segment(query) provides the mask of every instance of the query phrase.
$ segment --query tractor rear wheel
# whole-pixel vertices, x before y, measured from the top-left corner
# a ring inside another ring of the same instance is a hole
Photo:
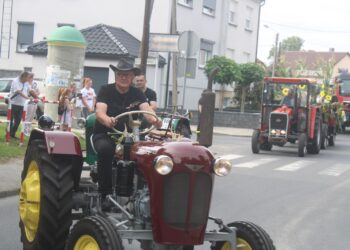
[[[324,124],[322,126],[321,141],[321,149],[326,149],[328,144],[328,140],[327,136],[328,132],[328,126]]]
[[[88,249],[101,250],[121,250],[125,248],[123,248],[121,239],[112,223],[107,219],[103,217],[99,216],[90,216],[92,217],[87,217],[79,221],[73,228],[67,241],[66,250],[84,250]]]
[[[234,249],[245,250],[275,250],[275,247],[271,239],[264,229],[257,225],[251,222],[238,221],[228,224],[227,227],[236,227],[236,233],[237,237],[236,239],[237,245]],[[230,244],[229,242],[216,242],[215,246],[212,246],[211,250],[229,250],[233,249]]]
[[[321,122],[319,118],[316,121],[315,126],[314,137],[312,141],[311,140],[311,144],[306,146],[307,152],[310,154],[317,154],[320,152],[321,146],[321,135],[322,137]]]
[[[298,137],[298,156],[300,157],[304,157],[306,152],[307,137],[305,133],[301,133]]]
[[[65,246],[65,242],[72,222],[71,214],[72,204],[72,192],[74,184],[72,174],[72,156],[50,155],[47,152],[46,145],[43,140],[33,140],[28,147],[24,161],[24,168],[22,172],[19,207],[21,239],[24,250],[37,250],[42,249],[59,250],[63,250]]]
[[[185,125],[182,125],[180,134],[184,136],[185,138],[189,138],[190,140],[191,136],[191,133],[190,128]]]
[[[251,140],[251,145],[252,151],[254,154],[258,154],[260,150],[260,145],[259,141],[260,133],[258,130],[254,130]]]

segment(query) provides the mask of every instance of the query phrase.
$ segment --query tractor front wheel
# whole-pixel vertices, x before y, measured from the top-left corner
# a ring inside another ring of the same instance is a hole
[[[24,250],[50,249],[51,250],[63,250],[72,220],[71,216],[72,202],[73,179],[72,174],[72,157],[57,155],[48,155],[44,140],[33,140],[28,147],[24,161],[24,168],[22,172],[22,179],[20,193],[19,207],[21,239]]]
[[[328,139],[328,144],[329,146],[333,146],[335,145],[336,137],[336,128],[334,126],[330,126],[329,128],[328,126],[328,132],[329,136]]]
[[[311,140],[311,144],[306,146],[308,154],[317,154],[320,152],[321,146],[322,134],[321,123],[320,119],[317,119],[315,125],[314,137],[312,141]]]
[[[123,248],[121,239],[112,223],[107,219],[103,217],[99,216],[90,216],[92,217],[87,217],[79,221],[73,228],[69,237],[67,241],[67,245],[66,250],[84,250],[88,249],[101,250],[122,250]]]
[[[321,141],[321,149],[326,149],[328,145],[328,126],[324,124],[322,126]]]
[[[264,229],[257,225],[251,222],[238,221],[229,224],[226,226],[236,228],[236,248],[232,248],[230,242],[216,242],[215,245],[210,248],[213,250],[229,250],[233,249],[242,250],[275,250],[275,247],[271,239]]]
[[[304,157],[306,153],[307,138],[305,133],[303,133],[298,136],[298,156],[300,157]]]
[[[260,133],[258,130],[254,130],[251,140],[251,145],[252,151],[254,154],[258,154],[260,150],[260,145],[259,141]]]

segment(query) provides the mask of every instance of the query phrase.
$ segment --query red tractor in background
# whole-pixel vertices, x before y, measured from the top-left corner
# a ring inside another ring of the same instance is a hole
[[[335,93],[339,102],[339,103],[343,105],[343,109],[345,113],[345,117],[344,122],[342,125],[343,132],[344,130],[345,132],[345,128],[350,126],[350,75],[348,71],[340,71],[340,73],[336,78],[335,80],[336,84]]]
[[[263,96],[260,127],[253,132],[252,139],[252,149],[253,153],[259,153],[260,149],[270,151],[274,145],[282,147],[288,142],[293,143],[298,142],[298,156],[303,158],[306,153],[313,154],[318,154],[320,151],[322,138],[324,138],[322,112],[320,106],[316,104],[317,87],[315,81],[309,79],[299,78],[290,78],[268,77],[264,79]]]

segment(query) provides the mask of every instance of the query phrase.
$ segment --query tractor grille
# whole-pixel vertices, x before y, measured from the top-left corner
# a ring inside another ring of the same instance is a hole
[[[193,197],[192,202],[192,206],[190,222],[190,228],[195,228],[206,223],[208,217],[208,213],[210,200],[211,195],[212,183],[211,177],[207,174],[203,173],[198,173],[196,176],[196,181],[194,189]]]
[[[186,222],[186,215],[188,203],[189,185],[190,175],[186,173],[176,173],[166,178],[164,188],[164,196],[163,213],[163,217],[166,223],[179,228],[185,228]]]
[[[288,118],[286,113],[271,113],[270,116],[270,132],[272,129],[279,130],[285,130],[287,131],[288,122]]]
[[[189,215],[188,226],[190,230],[206,223],[207,219],[212,186],[212,181],[210,175],[200,172],[195,174],[196,178],[190,178],[190,173],[176,173],[166,177],[164,184],[163,218],[166,223],[177,228],[183,229],[187,228],[186,222],[188,209],[191,204],[192,206]],[[190,189],[192,186],[193,190],[191,201],[189,203]],[[194,180],[196,183],[190,183],[190,180]]]

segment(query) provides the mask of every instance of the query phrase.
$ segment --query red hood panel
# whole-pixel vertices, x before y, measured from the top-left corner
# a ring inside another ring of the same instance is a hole
[[[214,176],[212,170],[212,165],[214,158],[210,151],[204,147],[189,141],[171,142],[145,142],[137,142],[132,148],[131,159],[136,161],[138,168],[143,174],[147,180],[150,192],[151,207],[153,234],[154,240],[158,243],[166,244],[189,245],[197,245],[203,243],[210,203]],[[153,167],[154,158],[159,155],[166,155],[172,158],[174,163],[174,167],[171,173],[165,176],[158,174]],[[179,217],[179,225],[167,215],[172,214]],[[205,195],[199,195],[198,190],[204,190]],[[201,214],[202,219],[194,218],[197,214]],[[194,226],[193,221],[202,221]],[[179,207],[183,208],[183,212],[179,212]],[[169,199],[169,203],[165,202]],[[199,206],[197,204],[204,204]]]

